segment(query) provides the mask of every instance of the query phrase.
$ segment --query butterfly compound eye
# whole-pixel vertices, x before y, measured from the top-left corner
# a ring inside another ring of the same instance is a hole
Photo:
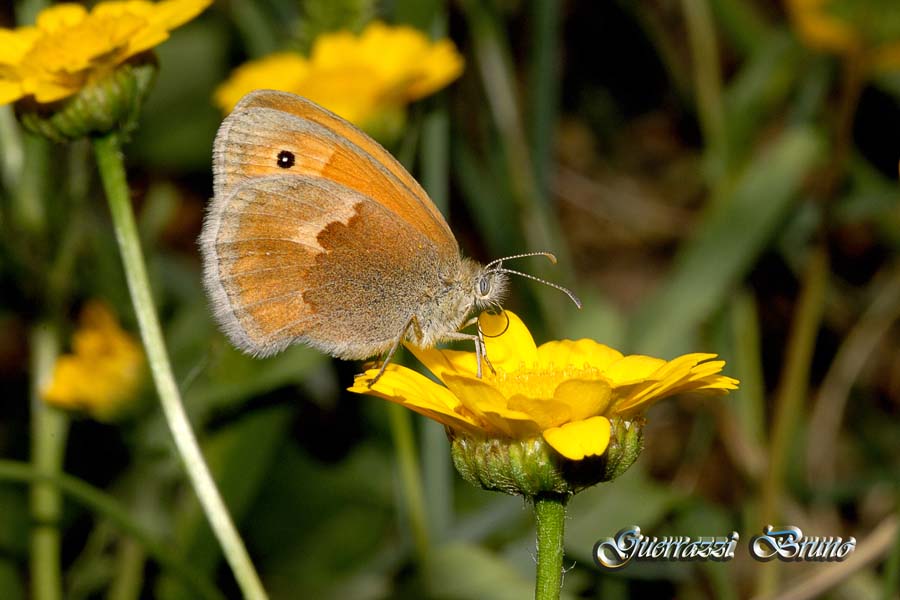
[[[491,288],[491,283],[488,277],[481,277],[478,282],[478,292],[480,296],[484,297],[488,295]]]
[[[295,163],[295,157],[293,153],[286,150],[282,150],[277,157],[277,165],[282,168],[285,169],[291,168]]]

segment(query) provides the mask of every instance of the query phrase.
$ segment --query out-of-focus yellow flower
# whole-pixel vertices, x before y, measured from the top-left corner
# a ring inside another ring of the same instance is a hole
[[[487,369],[480,380],[476,374],[475,353],[449,350],[410,348],[416,356],[444,385],[438,384],[413,370],[391,363],[381,378],[369,389],[368,384],[377,371],[371,370],[357,377],[350,391],[375,395],[400,404],[444,424],[451,429],[480,437],[520,440],[540,437],[564,458],[575,461],[604,454],[610,444],[612,419],[633,419],[659,400],[679,393],[692,392],[724,393],[737,388],[738,380],[719,374],[725,363],[711,354],[697,353],[684,355],[670,361],[639,355],[625,356],[618,351],[589,339],[552,341],[538,347],[522,321],[512,312],[499,315],[482,314],[478,322],[486,337],[487,355],[496,372]]]
[[[456,79],[463,71],[463,60],[452,42],[446,38],[432,43],[420,30],[405,26],[389,26],[380,22],[372,22],[358,35],[344,31],[320,35],[315,39],[309,58],[290,52],[277,53],[241,66],[215,91],[214,101],[225,113],[230,112],[241,97],[254,89],[269,88],[302,95],[360,126],[365,126],[385,113],[397,112],[411,102],[433,93]]]
[[[51,103],[71,96],[87,85],[105,77],[126,60],[159,44],[168,38],[168,32],[190,20],[211,4],[212,0],[167,0],[157,3],[141,0],[99,2],[89,13],[81,4],[62,3],[41,11],[34,26],[21,27],[13,30],[0,28],[0,105],[31,96],[39,103]]]
[[[805,44],[816,50],[860,59],[866,68],[873,72],[879,72],[900,69],[900,4],[892,0],[787,0],[788,11],[796,31]]]
[[[43,398],[48,403],[67,410],[83,410],[101,421],[113,418],[134,398],[139,389],[145,374],[145,361],[142,349],[138,341],[120,327],[109,307],[102,302],[92,301],[85,306],[80,317],[79,326],[72,338],[72,353],[60,356],[55,365],[52,379],[43,390]]]

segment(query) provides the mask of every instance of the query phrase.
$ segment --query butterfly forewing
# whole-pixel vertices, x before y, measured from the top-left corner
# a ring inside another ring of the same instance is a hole
[[[348,122],[304,99],[285,93],[264,90],[251,93],[242,100],[220,128],[216,141],[214,156],[215,196],[225,197],[237,186],[248,179],[277,175],[317,177],[338,183],[376,201],[430,239],[439,253],[448,257],[459,253],[455,238],[440,213],[422,189],[401,165],[382,147]],[[288,168],[279,167],[279,154],[289,151],[293,164]]]

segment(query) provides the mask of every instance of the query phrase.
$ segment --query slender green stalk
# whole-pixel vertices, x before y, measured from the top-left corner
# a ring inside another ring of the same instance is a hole
[[[766,21],[762,13],[754,2],[743,0],[711,0],[711,8],[721,29],[730,43],[729,45],[736,48],[742,55],[750,55],[757,51],[769,41],[774,29]]]
[[[769,465],[763,485],[759,523],[772,524],[779,515],[779,505],[783,492],[787,467],[796,437],[798,423],[808,391],[808,383],[815,342],[824,309],[829,270],[827,253],[824,248],[815,248],[808,259],[803,287],[797,306],[788,342],[786,361],[775,397],[775,411],[772,428]],[[777,571],[773,568],[759,569],[757,594],[766,596],[775,591]]]
[[[438,98],[440,105],[425,116],[422,127],[422,144],[420,151],[422,170],[422,182],[429,195],[444,215],[448,215],[449,165],[449,137],[450,123],[448,113],[441,98]]]
[[[68,431],[68,417],[62,412],[44,403],[41,397],[41,389],[49,382],[59,350],[59,336],[56,327],[46,322],[36,324],[30,339],[32,375],[31,388],[31,457],[35,471],[50,477],[61,474]],[[33,597],[37,600],[58,600],[63,597],[60,564],[61,539],[58,524],[62,510],[62,499],[57,488],[45,482],[36,482],[31,486],[30,503],[31,516],[35,524],[30,537],[31,582]]]
[[[561,3],[556,0],[531,0],[533,25],[532,46],[528,124],[536,182],[540,197],[548,201],[552,159],[554,131],[557,114],[559,87],[558,61],[559,57],[559,38]]]
[[[0,481],[14,481],[45,484],[64,493],[67,497],[78,502],[96,514],[105,518],[117,528],[141,544],[145,551],[164,568],[170,571],[191,589],[197,597],[212,600],[222,600],[222,594],[180,557],[154,539],[115,498],[77,478],[61,473],[51,475],[38,471],[29,464],[10,460],[0,459]]]
[[[46,205],[48,184],[51,180],[50,175],[50,142],[46,139],[26,133],[23,138],[24,162],[17,185],[12,195],[11,220],[20,233],[23,233],[36,240],[44,240],[47,232],[47,209]]]
[[[421,439],[424,468],[424,493],[431,533],[440,541],[449,531],[453,521],[452,488],[454,475],[445,428],[430,419],[423,419]],[[448,206],[449,184],[449,117],[446,109],[442,104],[426,116],[423,126],[423,135],[421,152],[422,182],[430,196],[445,214]]]
[[[412,422],[412,414],[407,408],[389,402],[388,409],[390,428],[399,464],[402,490],[407,505],[414,543],[421,566],[427,572],[430,555],[430,538],[425,508],[420,466],[416,452]]]
[[[226,5],[231,12],[231,22],[235,25],[242,40],[242,46],[251,58],[259,58],[277,50],[275,31],[266,14],[264,8],[265,4],[248,0],[234,0]]]
[[[549,263],[538,261],[533,263],[536,275],[564,282],[572,277],[571,263],[560,226],[538,184],[519,105],[510,49],[503,25],[488,6],[481,2],[467,0],[462,3],[473,39],[475,58],[485,91],[488,107],[499,134],[498,139],[506,168],[497,171],[507,180],[518,213],[521,227],[529,249],[552,250],[559,260],[552,273],[548,271]],[[561,327],[562,306],[569,301],[564,296],[545,286],[534,290],[545,320],[554,330]]]
[[[22,25],[35,23],[38,13],[50,5],[50,0],[20,0],[16,6],[16,21]]]
[[[107,596],[107,600],[136,600],[140,597],[146,559],[144,550],[138,542],[128,539],[121,542],[118,549],[116,564],[116,572],[109,589]]]
[[[567,497],[555,494],[542,494],[533,499],[534,504],[537,540],[537,555],[535,600],[559,600],[562,584],[564,547],[563,546],[566,504]]]
[[[178,451],[194,489],[245,598],[262,599],[267,597],[244,544],[230,516],[205,462],[183,406],[167,352],[152,297],[127,184],[118,134],[112,133],[94,140],[94,148],[100,173],[110,210],[131,297],[151,371],[164,413]]]
[[[682,0],[682,8],[685,18],[691,53],[698,115],[707,146],[717,169],[723,168],[726,163],[727,156],[723,154],[726,150],[725,137],[725,114],[722,99],[722,88],[719,53],[712,16],[707,0]],[[716,175],[722,172],[717,170]]]
[[[422,419],[421,438],[424,500],[430,535],[438,544],[444,539],[452,526],[453,520],[452,489],[454,477],[449,445],[444,426],[430,419]],[[449,181],[450,121],[444,94],[440,94],[425,117],[422,126],[422,143],[420,149],[421,181],[428,194],[445,216],[449,216]],[[447,25],[446,6],[440,1],[430,4],[432,12],[428,17],[427,27],[434,39],[446,36]],[[416,6],[428,3],[412,2]]]
[[[4,185],[8,189],[16,189],[20,179],[25,158],[24,153],[22,134],[16,121],[12,105],[0,106],[0,151],[0,176]]]

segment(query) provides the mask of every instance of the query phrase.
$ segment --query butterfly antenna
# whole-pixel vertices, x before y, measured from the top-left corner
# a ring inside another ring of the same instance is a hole
[[[549,252],[541,251],[536,251],[538,252],[523,253],[496,259],[486,264],[484,269],[489,269],[494,265],[499,265],[504,261],[527,257],[538,256],[544,256],[548,258],[552,264],[556,264],[557,262],[555,255]]]
[[[582,307],[582,303],[572,291],[560,285],[548,281],[532,275],[517,271],[504,268],[498,268],[494,271],[516,275],[536,281],[561,291],[567,295],[580,310]],[[545,253],[536,253],[532,255],[543,254]]]

